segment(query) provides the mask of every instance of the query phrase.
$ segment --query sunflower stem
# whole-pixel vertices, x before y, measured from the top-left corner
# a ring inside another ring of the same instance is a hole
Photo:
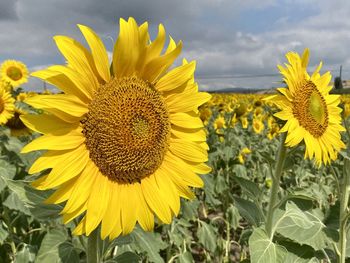
[[[99,261],[99,235],[97,227],[88,237],[87,250],[86,252],[87,256],[87,263],[98,263]]]
[[[350,174],[346,169],[347,166],[350,166],[349,160],[345,159],[344,158],[343,177],[341,186],[340,199],[340,213],[339,217],[340,223],[339,221],[340,226],[339,233],[340,237],[339,238],[339,247],[340,251],[339,260],[340,263],[345,263],[346,255],[346,245],[347,241],[346,237],[347,231],[348,209],[348,203],[350,192]]]
[[[276,207],[277,198],[280,185],[280,181],[286,156],[286,149],[285,142],[287,133],[286,132],[282,134],[280,145],[277,155],[277,160],[276,162],[274,175],[272,177],[272,184],[270,192],[268,208],[266,220],[265,229],[267,233],[271,240],[273,237],[273,232],[272,230],[274,210],[279,207]]]

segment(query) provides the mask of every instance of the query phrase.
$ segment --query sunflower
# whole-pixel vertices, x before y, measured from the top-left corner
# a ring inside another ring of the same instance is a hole
[[[275,114],[276,117],[286,121],[280,132],[287,132],[286,145],[292,147],[297,145],[304,140],[306,147],[304,158],[314,159],[317,165],[326,164],[337,158],[337,152],[346,147],[341,140],[340,132],[345,130],[341,123],[341,109],[337,106],[340,102],[340,95],[330,95],[329,92],[332,88],[329,84],[331,77],[330,71],[320,76],[319,72],[322,66],[322,61],[310,77],[306,69],[309,61],[309,50],[306,48],[301,58],[297,53],[291,52],[287,53],[286,57],[289,63],[284,67],[280,65],[278,67],[288,88],[277,88],[281,95],[273,95],[266,99],[272,100],[282,111]]]
[[[26,65],[19,61],[13,60],[7,60],[2,63],[0,69],[1,78],[5,83],[9,83],[13,88],[15,88],[28,81],[28,71]]]
[[[31,74],[59,87],[65,94],[41,95],[26,99],[27,103],[46,112],[40,115],[25,115],[20,118],[30,129],[45,134],[22,148],[24,153],[37,150],[49,150],[37,159],[28,172],[32,174],[52,167],[50,173],[33,182],[33,186],[41,190],[55,188],[56,192],[47,200],[48,204],[66,202],[62,211],[64,224],[81,215],[83,216],[74,231],[76,235],[84,234],[88,235],[101,224],[101,239],[108,237],[112,239],[131,232],[137,222],[145,231],[151,231],[154,226],[154,215],[163,223],[170,223],[173,216],[179,214],[180,204],[180,197],[191,199],[195,196],[189,187],[203,187],[203,182],[197,174],[207,174],[211,169],[203,163],[208,160],[206,134],[199,116],[198,107],[210,99],[210,94],[198,92],[198,87],[194,80],[195,62],[183,61],[182,65],[170,70],[169,68],[180,53],[182,46],[181,40],[177,45],[171,37],[165,53],[161,53],[166,40],[165,28],[160,24],[157,37],[152,43],[149,38],[147,22],[139,26],[132,17],[127,20],[120,19],[120,32],[114,48],[112,65],[109,64],[107,53],[101,40],[91,28],[82,25],[78,25],[90,48],[91,52],[74,39],[63,36],[54,37],[57,46],[67,61],[68,66],[57,65]]]
[[[5,91],[5,89],[1,87],[0,88],[0,125],[2,125],[6,124],[8,120],[12,118],[14,114],[15,105],[14,104],[15,100],[11,95],[9,92]]]
[[[17,108],[15,108],[13,117],[8,120],[6,124],[6,125],[10,130],[11,136],[17,137],[24,136],[32,134],[31,133],[30,129],[27,128],[24,124],[20,118],[20,116],[25,115],[27,112],[21,109]]]
[[[253,129],[256,134],[259,134],[263,132],[265,127],[264,124],[260,118],[253,118],[252,125]]]

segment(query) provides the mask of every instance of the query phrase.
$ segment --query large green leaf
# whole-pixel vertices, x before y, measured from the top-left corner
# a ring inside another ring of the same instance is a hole
[[[270,262],[278,263],[285,263],[285,258],[287,254],[287,250],[283,247],[279,245],[272,242],[269,238],[264,230],[260,228],[256,228],[253,232],[249,239],[249,249],[251,257],[251,263],[272,263]]]
[[[167,245],[163,242],[159,234],[152,232],[146,232],[142,230],[139,228],[135,228],[131,235],[134,239],[135,242],[133,244],[139,252],[146,252],[149,260],[151,262],[159,263],[159,262],[163,263],[165,261],[160,257],[159,252],[160,250],[166,248]]]
[[[13,194],[17,196],[16,200],[22,203],[30,212],[36,219],[46,221],[50,219],[55,219],[59,217],[59,213],[62,209],[62,206],[58,205],[52,205],[44,204],[44,202],[52,192],[50,191],[40,191],[35,189],[28,185],[28,182],[19,180],[15,180],[5,179],[8,187],[9,187]]]
[[[262,222],[264,222],[264,216],[261,211],[257,206],[256,204],[248,200],[243,199],[238,197],[234,197],[235,202],[235,206],[237,207],[239,211],[241,216],[245,218],[250,224],[257,226],[261,225]]]
[[[72,263],[79,262],[79,257],[77,252],[71,243],[67,241],[67,232],[63,229],[53,229],[45,235],[44,239],[43,239],[35,261],[35,263],[45,263],[49,262],[66,263]]]
[[[308,211],[304,211],[300,210],[298,206],[291,202],[286,203],[286,211],[279,210],[276,212],[275,217],[274,230],[285,237],[295,241],[300,244],[305,244],[310,246],[317,250],[325,248],[328,246],[328,240],[327,236],[325,232],[325,226],[320,219]]]
[[[200,221],[200,226],[198,227],[197,234],[200,243],[201,243],[204,245],[205,249],[211,252],[215,252],[217,245],[217,239],[218,239],[216,234],[217,232],[212,225],[205,223],[207,222]]]
[[[258,185],[253,182],[242,177],[234,176],[233,178],[239,185],[242,189],[244,193],[248,195],[250,198],[255,199],[259,199],[262,193]]]

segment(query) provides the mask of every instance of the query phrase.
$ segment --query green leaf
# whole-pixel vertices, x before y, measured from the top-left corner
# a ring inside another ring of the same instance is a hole
[[[18,201],[22,202],[23,204],[30,212],[36,219],[46,221],[51,219],[55,219],[59,217],[59,213],[62,209],[62,206],[58,205],[52,205],[44,204],[44,200],[45,201],[53,191],[40,191],[35,189],[28,185],[28,182],[23,181],[19,180],[13,181],[15,180],[6,179],[6,182],[11,191],[18,197]]]
[[[78,254],[71,243],[67,241],[67,234],[65,230],[61,229],[53,229],[45,235],[44,239],[43,239],[35,261],[35,263],[57,262],[64,263],[72,263],[79,262],[79,258]]]
[[[185,252],[179,255],[179,263],[193,263],[194,261],[194,260],[191,253],[188,251]]]
[[[24,202],[21,201],[16,193],[13,192],[12,191],[3,203],[3,205],[10,209],[20,211],[27,215],[31,215],[30,210],[26,207]]]
[[[256,228],[253,232],[249,239],[249,249],[251,256],[251,263],[272,263],[270,262],[278,263],[284,263],[284,260],[287,254],[287,250],[283,247],[279,245],[273,243],[268,237],[265,231],[260,228]]]
[[[8,179],[13,179],[15,177],[16,173],[16,166],[15,166],[4,160],[0,159],[0,177],[2,176],[7,178]]]
[[[307,211],[304,212],[297,207],[294,203],[288,202],[286,206],[286,211],[280,210],[277,211],[275,217],[276,219],[274,224],[275,226],[274,230],[285,237],[295,241],[300,244],[304,244],[308,245],[312,247],[316,250],[322,249],[328,247],[328,239],[325,232],[325,226],[319,218]]]
[[[131,234],[133,237],[135,241],[133,244],[139,252],[147,252],[148,258],[150,262],[154,262],[158,263],[159,262],[163,263],[165,261],[160,257],[159,252],[160,250],[166,248],[167,246],[161,239],[160,235],[158,233],[150,232],[145,232],[139,228],[135,228],[133,232]]]
[[[35,259],[34,248],[25,244],[24,244],[19,251],[16,252],[15,257],[15,262],[18,263],[29,263],[34,261]]]
[[[140,262],[140,257],[136,254],[130,251],[126,251],[128,252],[125,252],[114,259],[113,258],[113,262],[120,263],[136,263]],[[108,261],[105,263],[110,262],[112,261]]]
[[[285,259],[284,263],[318,263],[320,262],[316,257],[310,258],[312,259],[307,259],[299,257],[296,255],[292,253],[287,253],[287,255]]]
[[[198,221],[200,222],[200,226],[198,228],[197,232],[197,236],[199,240],[199,242],[203,244],[206,250],[210,251],[211,252],[215,252],[217,245],[217,239],[216,232],[213,226],[204,222],[205,221]]]
[[[198,212],[199,202],[198,200],[186,201],[181,200],[182,216],[184,218],[187,220],[195,220],[198,216]]]
[[[238,208],[240,215],[246,219],[249,223],[253,225],[258,226],[263,222],[264,222],[264,216],[261,211],[257,206],[256,204],[252,202],[238,197],[234,197],[235,202],[235,206]]]
[[[260,197],[262,193],[262,192],[257,184],[256,184],[251,181],[241,177],[235,176],[233,178],[239,185],[242,188],[243,192],[253,199],[258,200]]]
[[[241,217],[238,210],[235,206],[231,205],[230,206],[226,211],[226,217],[232,228],[233,227],[235,229],[239,226],[239,222],[241,218]]]
[[[6,239],[8,235],[8,231],[7,230],[3,228],[1,221],[0,222],[0,244],[2,244],[5,239]]]

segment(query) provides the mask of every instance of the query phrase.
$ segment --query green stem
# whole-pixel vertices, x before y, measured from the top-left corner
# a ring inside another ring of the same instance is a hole
[[[339,262],[341,263],[345,263],[346,253],[346,237],[347,231],[346,227],[348,218],[347,214],[348,212],[348,203],[350,192],[350,173],[344,170],[347,165],[348,160],[344,159],[343,181],[341,186],[340,201],[340,214],[339,218],[340,222],[339,235],[340,233],[339,243],[340,255]]]
[[[282,136],[279,149],[277,154],[277,158],[274,175],[272,177],[272,185],[271,187],[268,208],[266,222],[266,231],[271,240],[273,237],[272,226],[273,222],[273,218],[274,212],[277,207],[275,206],[277,201],[278,193],[280,185],[280,181],[286,156],[286,147],[285,145],[286,133],[283,133]]]
[[[97,227],[88,237],[87,250],[86,252],[87,256],[87,263],[98,263],[99,261],[99,252],[98,254],[99,249],[98,245],[99,239],[99,235]]]

